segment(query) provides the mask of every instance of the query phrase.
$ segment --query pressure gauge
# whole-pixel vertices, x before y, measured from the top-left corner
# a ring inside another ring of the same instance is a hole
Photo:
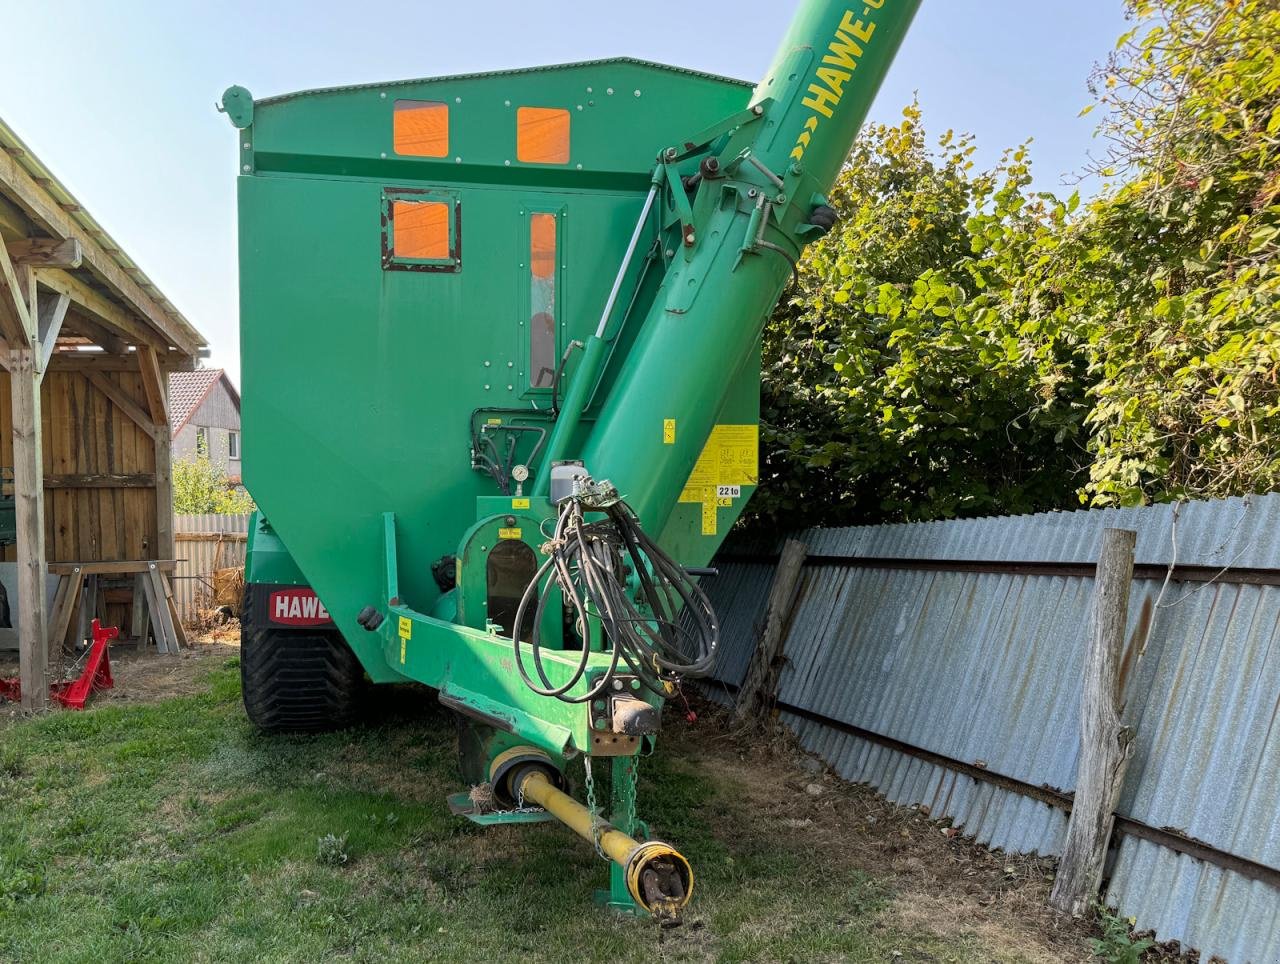
[[[511,469],[511,476],[517,483],[522,483],[528,479],[529,474],[529,470],[527,466],[522,464],[518,464]]]

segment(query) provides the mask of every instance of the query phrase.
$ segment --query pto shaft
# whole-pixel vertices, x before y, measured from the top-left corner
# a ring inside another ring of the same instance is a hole
[[[587,809],[555,786],[541,768],[531,768],[518,777],[522,799],[543,808],[584,839],[597,845],[602,853],[623,868],[629,893],[642,908],[664,921],[677,921],[692,892],[693,876],[689,862],[671,846],[660,841],[640,842],[602,821],[595,820]]]

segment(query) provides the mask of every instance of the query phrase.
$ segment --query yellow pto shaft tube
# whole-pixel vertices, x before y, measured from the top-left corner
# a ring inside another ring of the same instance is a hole
[[[640,842],[603,821],[595,820],[588,810],[554,785],[542,768],[531,768],[517,777],[523,800],[540,806],[586,840],[598,845],[600,851],[624,869],[628,891],[639,906],[661,919],[677,919],[692,895],[693,875],[688,861],[670,845],[660,841]]]

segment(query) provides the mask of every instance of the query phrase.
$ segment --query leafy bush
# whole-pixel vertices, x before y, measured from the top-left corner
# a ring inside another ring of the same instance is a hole
[[[972,139],[948,132],[930,149],[915,104],[898,126],[872,125],[859,139],[830,197],[843,220],[801,260],[801,283],[779,307],[764,336],[762,490],[753,506],[757,521],[782,526],[935,518],[1262,492],[1280,484],[1280,74],[1280,7],[1260,0],[1133,0],[1135,26],[1094,79],[1109,154],[1096,170],[1113,181],[1089,204],[1031,191],[1026,147],[1010,151],[993,171],[974,172]]]
[[[203,455],[193,460],[181,460],[174,463],[172,476],[174,495],[174,512],[180,514],[223,514],[242,515],[254,511],[255,505],[251,497],[245,492],[229,483],[224,472]]]
[[[1080,394],[1077,384],[1041,378],[1042,361],[1030,347],[1009,307],[1019,301],[1027,265],[1055,212],[1025,192],[1030,176],[1024,150],[1011,151],[996,171],[974,173],[972,139],[947,132],[933,151],[927,147],[919,110],[912,104],[898,126],[875,125],[862,134],[830,197],[843,216],[838,229],[810,249],[802,262],[800,287],[775,316],[764,338],[764,491],[757,513],[789,523],[846,524],[869,520],[926,518],[1051,508],[1073,485],[1082,457],[1066,444],[1079,432],[1083,411],[1069,403]]]

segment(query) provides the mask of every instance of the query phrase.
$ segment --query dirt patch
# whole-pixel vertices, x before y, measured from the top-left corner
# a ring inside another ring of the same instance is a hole
[[[1046,903],[1052,883],[1053,861],[1033,856],[1008,855],[986,849],[949,832],[949,821],[934,821],[923,808],[895,806],[870,788],[839,780],[821,760],[801,750],[787,733],[751,741],[726,733],[718,707],[701,705],[697,724],[676,723],[663,735],[671,747],[724,785],[736,787],[753,819],[740,829],[766,848],[777,838],[800,839],[816,851],[838,855],[840,862],[889,882],[896,895],[882,914],[885,923],[947,939],[979,938],[983,945],[1007,948],[1010,959],[1038,962],[1083,961],[1092,959],[1090,939],[1097,934],[1091,924],[1066,918],[1050,910]]]
[[[204,670],[218,666],[228,658],[239,655],[238,626],[232,633],[223,632],[190,638],[190,646],[177,655],[160,655],[152,647],[142,652],[133,641],[111,646],[109,655],[114,683],[113,689],[96,692],[90,696],[90,706],[137,702],[153,702],[176,697],[194,695],[204,691]],[[17,652],[0,653],[0,677],[17,677],[20,671]],[[23,716],[19,704],[0,700],[0,725]],[[67,678],[74,678],[79,669],[69,661],[66,672]]]

